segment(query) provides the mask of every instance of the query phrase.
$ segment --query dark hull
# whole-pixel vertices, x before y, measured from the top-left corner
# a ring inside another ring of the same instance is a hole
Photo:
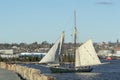
[[[53,73],[65,73],[78,72],[90,72],[94,69],[92,68],[86,68],[76,69],[78,70],[74,69],[70,69],[64,68],[54,67],[50,67],[50,69],[52,72]]]

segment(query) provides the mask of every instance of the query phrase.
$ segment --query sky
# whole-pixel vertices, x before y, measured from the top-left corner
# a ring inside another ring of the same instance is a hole
[[[65,42],[72,42],[73,40],[73,35],[72,37],[74,26],[74,9],[76,12],[76,17],[77,37],[77,41],[79,42],[83,42],[91,38],[95,42],[102,42],[102,41],[106,42],[110,41],[115,43],[117,39],[120,39],[120,0],[0,0],[0,43],[22,43],[20,42],[31,43],[36,42],[40,43],[44,41],[50,42],[51,43],[55,42],[62,32],[63,30],[65,33]]]

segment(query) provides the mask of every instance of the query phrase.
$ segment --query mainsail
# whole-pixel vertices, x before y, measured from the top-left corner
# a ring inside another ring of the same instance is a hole
[[[82,45],[76,49],[75,62],[75,67],[86,66],[90,66],[94,65],[101,64],[101,63],[97,55],[92,43],[92,40],[91,39],[87,41]]]
[[[49,51],[42,59],[39,63],[52,63],[59,64],[59,58],[61,51],[61,49],[64,37],[64,32],[63,32],[60,37],[55,43],[51,49]]]

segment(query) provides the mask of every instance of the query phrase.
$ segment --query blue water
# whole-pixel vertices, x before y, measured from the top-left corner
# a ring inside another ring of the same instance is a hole
[[[94,68],[92,72],[84,73],[59,73],[55,74],[51,73],[52,72],[48,69],[50,68],[46,68],[39,65],[31,64],[24,64],[24,66],[26,66],[38,69],[42,72],[40,73],[45,73],[43,74],[48,75],[56,77],[56,80],[120,80],[120,60],[114,60],[108,61],[102,60],[102,63],[107,63],[102,65],[96,66],[94,66]]]

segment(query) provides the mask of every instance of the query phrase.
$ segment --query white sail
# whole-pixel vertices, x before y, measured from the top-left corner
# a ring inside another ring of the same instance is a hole
[[[63,32],[60,37],[55,43],[51,49],[49,51],[42,59],[39,63],[54,63],[59,64],[59,56],[61,52],[61,48],[63,41],[64,36],[64,32]]]
[[[85,66],[89,66],[94,65],[101,64],[101,63],[97,55],[92,43],[92,40],[89,40],[82,45],[76,49],[75,63],[75,67]]]

